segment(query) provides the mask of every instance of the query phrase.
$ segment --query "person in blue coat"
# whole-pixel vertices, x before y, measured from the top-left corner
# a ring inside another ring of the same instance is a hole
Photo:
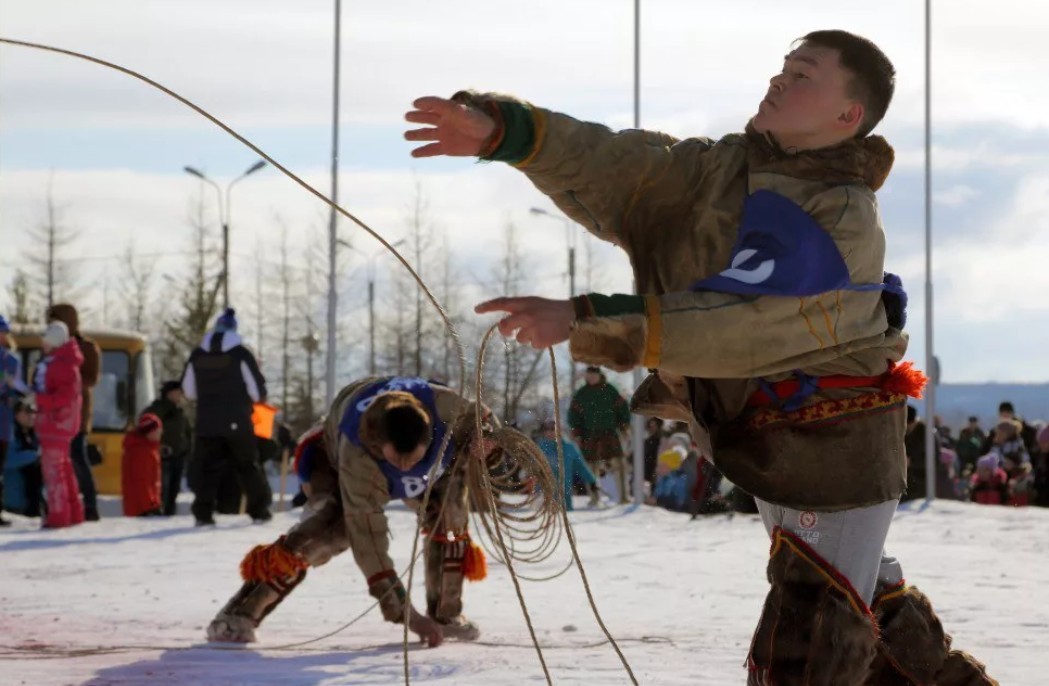
[[[541,426],[541,434],[535,441],[550,463],[554,478],[562,483],[564,496],[564,503],[566,510],[570,511],[574,509],[572,499],[573,484],[577,478],[584,482],[590,491],[592,504],[596,504],[598,491],[596,477],[587,465],[577,447],[562,436],[561,440],[562,450],[564,456],[565,472],[563,479],[559,473],[559,461],[556,438],[556,427],[553,420],[548,420]]]
[[[3,477],[6,483],[3,504],[4,509],[30,517],[40,517],[43,513],[43,480],[40,462],[40,445],[33,428],[37,411],[35,407],[25,399],[15,404],[14,411],[14,430],[13,439],[9,446],[6,463],[3,469]]]
[[[10,325],[4,317],[0,314],[0,508],[4,500],[4,467],[10,445],[14,436],[14,404],[28,391],[21,377],[21,364],[11,332]],[[0,515],[0,526],[6,526],[10,523]]]

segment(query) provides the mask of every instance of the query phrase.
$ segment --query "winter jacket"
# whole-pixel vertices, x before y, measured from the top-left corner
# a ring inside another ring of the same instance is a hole
[[[27,500],[26,485],[22,476],[22,469],[35,464],[39,470],[40,452],[40,445],[33,428],[25,429],[20,426],[15,426],[13,439],[10,443],[6,460],[3,469],[4,489],[3,493],[4,497],[3,504],[4,509],[15,512],[24,512],[28,504]]]
[[[124,516],[137,516],[161,510],[161,481],[160,442],[153,441],[137,430],[131,430],[126,433],[123,440],[123,450],[121,470],[122,507]]]
[[[493,113],[504,125],[486,159],[507,161],[519,169],[566,214],[596,236],[622,247],[633,266],[637,295],[607,296],[591,294],[576,299],[576,319],[569,341],[574,359],[623,371],[641,365],[658,370],[634,393],[634,412],[689,422],[703,454],[710,454],[725,477],[759,498],[799,509],[837,510],[874,504],[898,497],[905,487],[904,425],[905,393],[884,374],[906,351],[901,297],[883,297],[885,242],[874,193],[889,174],[895,153],[882,137],[870,136],[823,149],[790,153],[756,132],[682,140],[660,133],[634,130],[618,132],[502,96],[462,92],[455,99]],[[848,388],[814,387],[791,402],[757,406],[750,401],[762,385],[795,377],[877,377],[867,385]]]
[[[21,379],[21,362],[18,355],[0,346],[0,442],[8,442],[12,441],[15,428],[13,410],[15,402],[28,391]]]
[[[49,320],[58,320],[66,324],[71,337],[77,342],[82,358],[80,369],[81,382],[80,431],[90,433],[92,429],[93,411],[93,389],[98,383],[101,373],[101,353],[98,345],[91,339],[83,337],[80,332],[78,313],[74,306],[67,304],[55,304],[49,311]]]
[[[254,402],[265,402],[267,394],[265,380],[253,355],[242,343],[240,336],[234,331],[220,332],[211,331],[206,334],[201,345],[192,352],[185,368],[182,380],[183,391],[187,398],[197,401],[195,429],[198,436],[217,437],[253,433],[252,415]]]
[[[592,462],[622,457],[624,453],[618,432],[627,428],[630,416],[628,403],[614,386],[606,381],[602,374],[602,380],[595,385],[585,384],[574,393],[568,414],[568,423],[587,460]]]
[[[574,510],[572,495],[573,486],[577,478],[588,485],[595,485],[597,481],[595,476],[587,465],[578,449],[575,445],[563,438],[561,440],[565,471],[563,479],[559,478],[560,467],[556,440],[540,436],[536,441],[537,445],[547,458],[552,470],[554,479],[562,482],[565,508],[569,511]]]
[[[391,499],[421,497],[426,487],[427,479],[414,468],[407,473],[400,473],[381,457],[381,447],[371,443],[359,433],[360,413],[379,386],[404,390],[425,398],[423,405],[434,408],[436,416],[432,416],[434,435],[430,451],[422,461],[432,466],[440,446],[437,436],[451,430],[453,436],[446,455],[440,459],[445,467],[439,474],[449,474],[471,434],[474,425],[470,414],[463,417],[458,427],[449,426],[464,407],[473,408],[471,404],[449,388],[417,379],[394,377],[369,377],[346,386],[334,400],[325,427],[325,455],[331,456],[339,481],[326,487],[336,489],[340,500],[324,507],[324,494],[317,491],[327,482],[327,471],[314,465],[310,473],[311,503],[317,502],[315,516],[322,519],[337,514],[343,517],[345,533],[356,562],[367,580],[395,569],[389,554],[389,530],[384,508]]]
[[[1003,469],[997,468],[986,481],[974,473],[971,480],[970,499],[974,502],[982,504],[1004,505],[1008,501],[1009,495],[1008,477]]]
[[[38,410],[35,428],[42,441],[51,440],[71,441],[80,430],[82,402],[80,370],[83,359],[80,347],[76,339],[71,338],[67,343],[55,349],[48,355],[40,359],[35,367],[32,388]]]
[[[161,442],[163,447],[162,458],[175,457],[188,454],[192,444],[192,428],[183,408],[164,397],[155,399],[143,412],[155,414],[161,421],[163,426]]]
[[[992,444],[987,454],[997,455],[999,466],[1004,466],[1007,459],[1012,461],[1016,465],[1026,464],[1030,463],[1030,456],[1022,439],[1018,438],[998,443],[996,442]]]

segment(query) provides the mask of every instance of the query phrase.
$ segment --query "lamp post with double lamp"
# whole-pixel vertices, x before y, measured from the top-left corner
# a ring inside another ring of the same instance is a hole
[[[223,194],[220,186],[194,167],[185,166],[184,171],[210,185],[215,189],[218,203],[220,221],[222,225],[223,245],[223,263],[221,276],[223,293],[223,308],[229,308],[229,236],[231,209],[231,203],[230,196],[232,187],[239,181],[263,168],[267,163],[263,160],[259,160],[239,176],[230,181],[225,190],[225,202],[223,202]]]
[[[368,286],[367,290],[368,298],[369,326],[369,374],[373,376],[376,374],[375,336],[375,273],[374,268],[376,259],[388,252],[385,247],[378,250],[370,255],[353,246],[344,240],[338,238],[338,244],[363,256],[367,262],[367,272]],[[394,249],[406,243],[405,239],[401,239],[391,244]]]
[[[570,219],[550,212],[541,208],[534,207],[529,210],[531,214],[545,217],[563,222],[565,227],[568,262],[569,292],[569,298],[575,297],[575,233]],[[574,393],[576,382],[576,365],[570,359],[570,388]]]

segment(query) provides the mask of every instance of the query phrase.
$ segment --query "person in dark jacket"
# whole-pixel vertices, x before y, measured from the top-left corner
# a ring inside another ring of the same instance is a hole
[[[620,503],[627,503],[627,466],[623,450],[621,433],[629,427],[630,414],[628,403],[615,386],[609,383],[599,367],[591,366],[586,368],[585,383],[574,394],[568,411],[568,423],[575,441],[579,446],[585,459],[593,470],[601,475],[611,472],[615,477]]]
[[[644,448],[643,453],[644,459],[643,466],[644,480],[648,483],[650,493],[655,485],[655,472],[658,461],[659,449],[666,435],[663,426],[663,421],[656,417],[650,417],[646,422],[646,428],[647,434],[644,440]]]
[[[192,443],[193,432],[189,420],[181,406],[184,396],[180,381],[170,380],[162,384],[160,396],[146,408],[145,413],[156,415],[163,424],[163,432],[161,440],[162,474],[161,480],[162,502],[162,513],[168,517],[176,513],[176,502]]]
[[[67,303],[54,304],[47,312],[48,323],[56,321],[64,323],[68,329],[70,337],[76,341],[83,360],[80,365],[79,374],[81,382],[80,427],[70,444],[70,455],[79,490],[82,495],[85,521],[97,521],[99,517],[97,502],[97,491],[88,456],[87,436],[92,432],[93,408],[93,387],[99,382],[101,371],[101,354],[98,345],[92,340],[83,336],[80,331],[78,310],[72,305]]]
[[[252,353],[244,346],[238,333],[234,309],[228,307],[191,355],[186,365],[182,381],[182,389],[188,399],[196,400],[196,419],[195,460],[199,463],[197,467],[195,499],[191,508],[199,526],[215,524],[213,518],[221,475],[227,469],[234,471],[247,500],[247,512],[256,522],[271,519],[269,490],[257,458],[257,446],[252,423],[253,403],[267,400],[265,380]]]

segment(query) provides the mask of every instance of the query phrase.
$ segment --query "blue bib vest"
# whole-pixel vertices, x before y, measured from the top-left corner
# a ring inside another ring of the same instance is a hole
[[[689,290],[709,291],[747,296],[809,297],[839,290],[864,291],[881,291],[889,325],[902,330],[906,323],[907,295],[899,276],[884,272],[882,283],[856,283],[851,280],[848,267],[831,235],[807,212],[789,198],[768,190],[758,190],[745,199],[738,237],[733,247],[729,265],[720,273],[693,283]],[[799,391],[783,402],[783,410],[797,410],[818,388],[818,379],[795,369],[800,386]],[[758,379],[769,397],[778,397],[764,379]]]
[[[414,498],[422,496],[428,484],[429,471],[438,459],[438,454],[448,427],[439,419],[433,389],[428,382],[421,378],[409,377],[393,377],[372,384],[359,393],[355,401],[345,411],[339,426],[340,432],[354,445],[363,448],[359,438],[361,418],[364,412],[380,394],[391,391],[401,391],[409,393],[419,400],[432,419],[433,431],[428,449],[422,460],[409,470],[401,470],[380,457],[370,456],[375,459],[387,482],[389,494],[392,499]],[[434,477],[439,477],[448,467],[454,454],[454,444],[450,441]]]

